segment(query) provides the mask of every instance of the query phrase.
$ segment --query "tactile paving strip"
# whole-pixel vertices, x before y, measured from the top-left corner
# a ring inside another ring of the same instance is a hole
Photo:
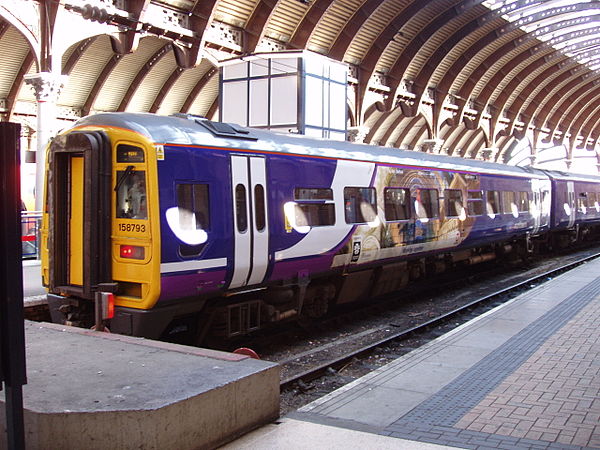
[[[541,433],[538,439],[469,430],[469,421],[460,421],[477,406],[508,377],[520,367],[554,335],[587,306],[600,295],[600,277],[575,293],[503,344],[458,378],[448,384],[441,390],[385,429],[382,434],[405,439],[470,448],[556,448],[567,449],[584,448],[580,445],[573,445],[562,442],[544,441]],[[588,436],[587,445],[595,443],[600,436]],[[485,406],[478,412],[485,415]],[[576,323],[571,326],[579,327]]]

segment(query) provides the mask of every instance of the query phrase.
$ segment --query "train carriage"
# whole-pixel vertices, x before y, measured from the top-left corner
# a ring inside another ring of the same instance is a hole
[[[87,326],[93,322],[93,305],[97,291],[113,291],[116,315],[110,320],[111,331],[153,338],[174,339],[179,333],[199,340],[208,333],[229,337],[251,332],[265,325],[302,315],[319,316],[332,306],[399,289],[410,280],[460,264],[471,264],[505,256],[531,253],[534,241],[546,235],[552,225],[552,177],[541,171],[386,148],[278,134],[214,122],[192,116],[163,117],[150,114],[109,113],[84,118],[50,144],[43,232],[43,273],[53,320]]]
[[[551,178],[552,194],[552,203],[551,226],[554,244],[559,247],[565,247],[585,235],[591,233],[594,227],[600,223],[600,186],[598,178],[594,176],[553,171],[548,171],[547,175]]]

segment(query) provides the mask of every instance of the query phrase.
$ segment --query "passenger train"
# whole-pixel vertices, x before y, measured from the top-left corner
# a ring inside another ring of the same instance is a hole
[[[225,339],[247,334],[273,323],[300,317],[319,317],[332,307],[399,290],[411,281],[461,264],[466,265],[501,258],[524,258],[544,247],[563,247],[594,236],[600,222],[600,177],[568,174],[346,142],[336,142],[246,128],[189,115],[163,116],[149,114],[109,113],[84,117],[49,144],[42,236],[42,271],[53,322],[92,326],[97,291],[112,292],[114,316],[106,322],[112,332],[157,339],[177,340],[180,335],[199,343],[207,334]]]

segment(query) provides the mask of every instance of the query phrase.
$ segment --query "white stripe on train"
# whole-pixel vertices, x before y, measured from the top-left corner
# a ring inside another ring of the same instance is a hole
[[[218,258],[214,259],[195,261],[173,262],[169,263],[161,263],[160,270],[161,268],[161,274],[168,273],[189,271],[196,270],[212,269],[217,268],[225,267],[227,264],[227,258]]]

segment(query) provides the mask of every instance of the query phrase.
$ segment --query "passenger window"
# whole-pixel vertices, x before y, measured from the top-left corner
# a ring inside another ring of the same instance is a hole
[[[256,228],[258,232],[264,231],[266,225],[265,202],[264,188],[261,184],[257,184],[254,189],[255,208]]]
[[[374,221],[377,216],[376,210],[377,212],[376,193],[375,188],[365,187],[346,187],[344,190],[344,196],[345,218],[346,223],[364,223]]]
[[[243,233],[247,231],[248,224],[247,211],[246,189],[243,184],[238,184],[235,189],[236,220],[236,223],[238,232]]]
[[[529,210],[529,196],[527,192],[519,192],[519,199],[518,208],[519,212],[528,212]]]
[[[178,184],[176,189],[177,191],[177,202],[179,213],[179,227],[184,230],[193,230],[200,229],[207,230],[210,228],[209,205],[208,184]]]
[[[468,191],[467,210],[469,216],[478,216],[483,215],[483,208],[482,191]]]
[[[444,195],[446,206],[446,217],[458,217],[465,218],[465,212],[462,195],[462,191],[457,189],[448,189],[444,191]]]
[[[335,224],[335,211],[333,203],[320,204],[316,203],[303,203],[295,205],[295,221],[297,226],[308,226],[312,227],[325,226],[330,226]]]
[[[486,208],[488,216],[494,216],[502,211],[501,210],[500,193],[497,191],[487,191],[486,196]]]
[[[206,231],[210,229],[209,190],[208,184],[178,184],[176,188],[178,216],[178,228],[185,232],[200,230]],[[185,257],[198,255],[203,247],[203,244],[197,245],[180,244],[179,249],[181,255]]]
[[[505,214],[511,214],[511,212],[514,217],[518,217],[518,210],[515,192],[510,191],[502,192],[503,206],[503,210]]]
[[[299,202],[295,204],[293,213],[296,227],[309,227],[330,226],[335,224],[335,207],[334,203],[325,203],[333,200],[333,191],[329,188],[295,188],[294,193],[294,199]]]
[[[116,207],[116,217],[130,219],[147,219],[147,201],[146,194],[145,171],[139,171],[135,170],[134,166],[128,166],[126,170],[116,172],[116,185],[115,189],[117,194]]]
[[[585,214],[587,211],[587,204],[588,206],[587,198],[587,194],[583,192],[579,194],[578,201],[578,210],[581,212]]]
[[[591,192],[589,193],[588,194],[588,207],[591,208],[596,209],[597,212],[598,210],[597,197],[595,192]]]
[[[438,191],[435,189],[420,189],[416,191],[415,207],[417,218],[422,219],[434,218],[438,217],[439,205],[439,200]]]
[[[333,193],[332,189],[328,188],[295,188],[294,195],[295,200],[333,200]]]
[[[410,216],[410,193],[409,189],[401,188],[386,188],[384,191],[385,219],[389,221],[409,220]]]

